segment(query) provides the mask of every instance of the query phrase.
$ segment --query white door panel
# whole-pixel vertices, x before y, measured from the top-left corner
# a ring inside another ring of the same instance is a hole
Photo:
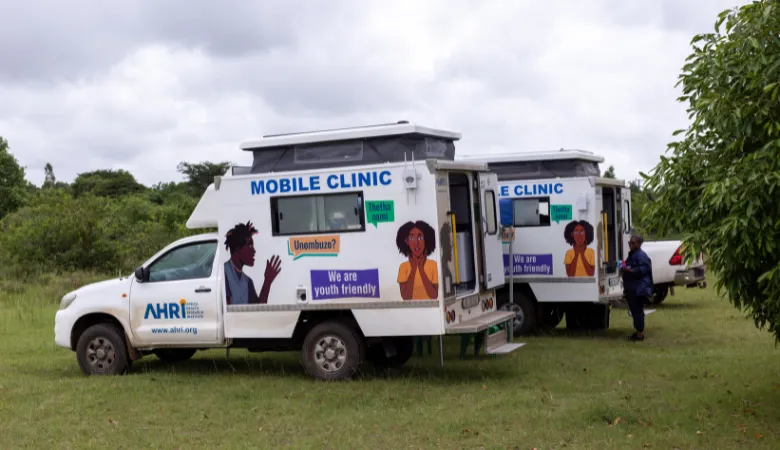
[[[146,281],[133,280],[130,293],[130,320],[132,332],[135,338],[141,342],[165,345],[194,343],[201,344],[217,343],[219,336],[220,309],[217,269],[214,261],[218,244],[216,240],[205,240],[179,246],[166,253],[145,268],[148,273]]]
[[[505,284],[503,256],[503,246],[499,230],[498,210],[499,208],[497,190],[498,184],[497,175],[490,173],[478,173],[481,210],[482,234],[484,252],[483,257],[483,280],[487,289],[491,289]]]

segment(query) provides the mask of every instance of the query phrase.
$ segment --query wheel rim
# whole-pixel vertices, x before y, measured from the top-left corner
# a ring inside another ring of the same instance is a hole
[[[513,328],[515,331],[520,329],[523,324],[525,319],[523,310],[517,304],[513,303],[507,303],[500,308],[501,310],[514,312],[515,314],[513,321]]]
[[[326,336],[318,340],[314,348],[313,353],[314,359],[319,369],[324,372],[329,373],[333,373],[342,369],[346,363],[347,357],[347,351],[346,346],[342,340],[334,336]]]
[[[86,351],[87,360],[93,370],[100,372],[108,370],[116,361],[116,352],[112,343],[107,339],[103,337],[96,337],[89,342]]]

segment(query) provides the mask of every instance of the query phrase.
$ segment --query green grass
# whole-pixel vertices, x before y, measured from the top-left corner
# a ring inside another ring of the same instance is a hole
[[[526,338],[527,346],[506,357],[457,359],[458,340],[447,340],[445,368],[438,367],[438,355],[414,357],[402,372],[387,377],[369,373],[356,382],[316,383],[305,375],[295,354],[252,354],[234,350],[228,362],[223,351],[200,352],[192,361],[173,365],[148,357],[135,363],[131,374],[123,377],[83,377],[72,352],[53,345],[53,301],[74,284],[72,278],[52,277],[30,289],[8,282],[0,293],[0,448],[325,448],[414,449],[419,448],[554,449],[680,449],[777,448],[780,431],[780,355],[768,333],[759,330],[724,300],[718,299],[710,289],[680,290],[647,319],[647,341],[633,344],[624,338],[633,330],[625,310],[612,310],[612,329],[599,333],[568,333],[561,327],[555,335]]]

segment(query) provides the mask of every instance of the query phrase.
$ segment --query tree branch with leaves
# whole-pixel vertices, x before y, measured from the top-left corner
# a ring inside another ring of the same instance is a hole
[[[748,313],[760,330],[767,326],[776,341],[780,340],[780,160],[780,4],[775,0],[762,0],[719,13],[714,32],[696,35],[691,42],[694,52],[687,58],[679,79],[683,94],[678,100],[688,104],[690,124],[687,129],[675,131],[674,136],[683,136],[680,140],[670,143],[667,153],[649,175],[644,175],[646,187],[654,192],[654,200],[645,207],[647,226],[663,233],[676,230],[682,230],[685,254],[688,258],[705,252],[709,269],[718,279],[716,287],[735,307]]]

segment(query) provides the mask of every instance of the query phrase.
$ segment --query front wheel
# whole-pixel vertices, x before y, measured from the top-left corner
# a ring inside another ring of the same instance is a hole
[[[122,335],[115,326],[103,322],[89,327],[79,338],[76,350],[78,364],[85,375],[120,375],[126,373],[130,365],[125,341]]]
[[[302,362],[307,373],[312,377],[319,380],[342,380],[352,378],[357,371],[364,357],[364,348],[362,340],[353,327],[340,321],[329,321],[317,325],[308,332],[302,346]]]

